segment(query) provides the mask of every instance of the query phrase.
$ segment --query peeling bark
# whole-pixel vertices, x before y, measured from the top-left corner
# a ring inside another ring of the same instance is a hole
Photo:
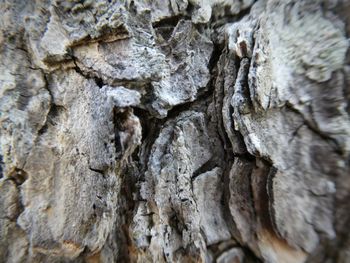
[[[0,262],[291,262],[347,262],[350,255],[349,223],[350,173],[349,65],[350,4],[344,0],[293,1],[263,0],[226,1],[222,0],[88,1],[23,1],[0,1],[0,128]]]

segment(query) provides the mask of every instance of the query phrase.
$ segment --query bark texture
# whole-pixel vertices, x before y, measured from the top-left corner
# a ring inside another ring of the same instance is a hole
[[[350,56],[348,51],[350,31],[350,3],[346,0],[152,0],[100,0],[96,1],[84,0],[0,0],[0,262],[247,262],[291,263],[308,262],[350,262],[350,118]]]

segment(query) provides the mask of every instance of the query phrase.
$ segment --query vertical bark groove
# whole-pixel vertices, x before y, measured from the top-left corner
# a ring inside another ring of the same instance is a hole
[[[293,263],[310,262],[347,262],[350,254],[349,217],[350,180],[349,57],[349,24],[350,4],[345,0],[286,0],[200,1],[196,0],[82,1],[51,0],[39,1],[4,1],[0,4],[0,262],[245,262]]]

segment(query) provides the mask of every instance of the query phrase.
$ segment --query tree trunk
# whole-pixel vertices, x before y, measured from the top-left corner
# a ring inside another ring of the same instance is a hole
[[[350,56],[348,51],[350,30],[350,4],[348,0],[242,0],[143,0],[79,1],[57,0],[0,0],[0,7],[0,158],[0,262],[262,262],[281,263],[318,262],[350,262],[350,118]]]

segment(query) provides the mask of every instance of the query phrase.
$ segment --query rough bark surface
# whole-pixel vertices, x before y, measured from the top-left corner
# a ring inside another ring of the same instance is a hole
[[[256,0],[141,0],[79,1],[57,0],[0,0],[0,262],[269,262],[273,263],[326,262],[350,262],[350,118],[350,56],[348,51],[350,31],[350,3],[346,0]]]

